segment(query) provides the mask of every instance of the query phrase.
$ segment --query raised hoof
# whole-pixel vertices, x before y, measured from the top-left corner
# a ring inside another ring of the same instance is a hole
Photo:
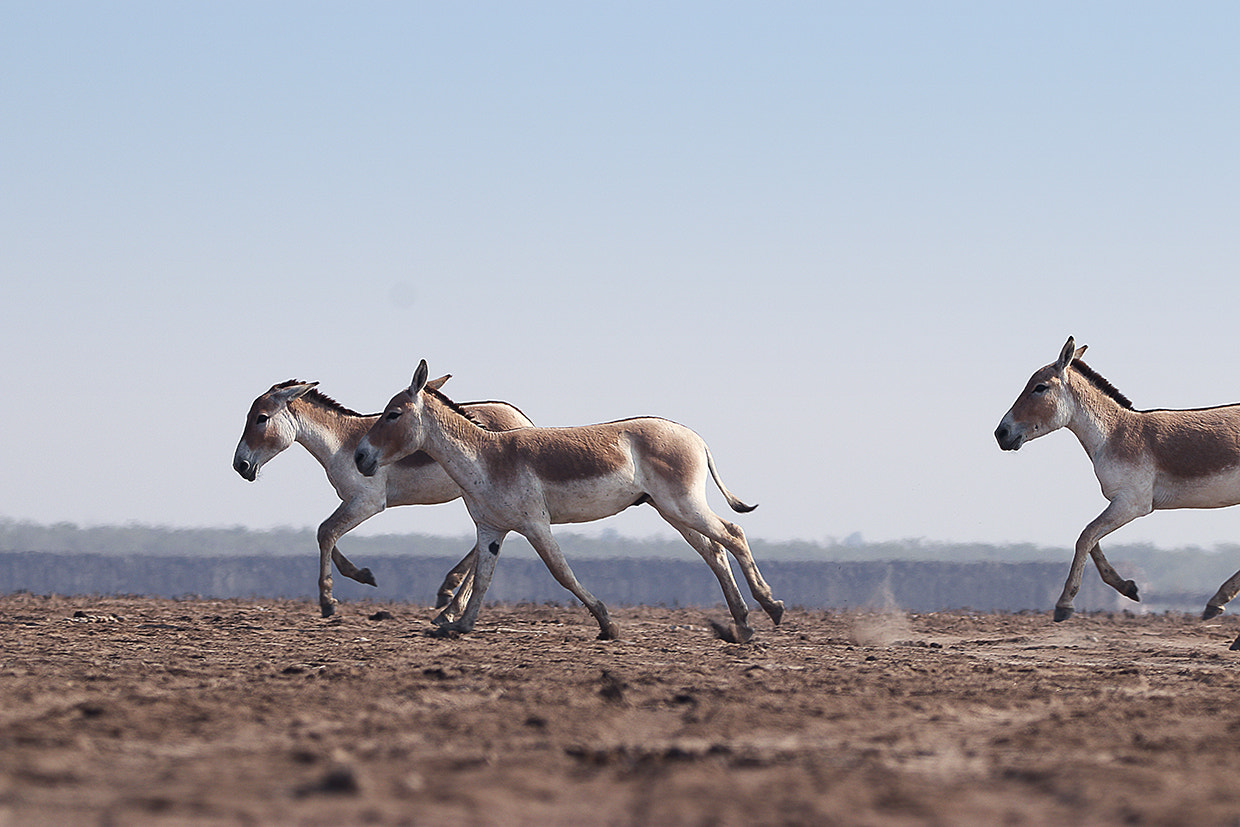
[[[330,618],[335,612],[336,601],[334,599],[330,602],[326,603],[321,603],[320,607],[321,611],[321,616],[324,618]]]
[[[1061,622],[1070,618],[1074,613],[1074,609],[1071,607],[1056,607],[1054,611],[1053,620],[1055,622]]]
[[[357,582],[374,587],[377,587],[377,583],[372,572],[369,568],[363,568],[358,573],[356,578]]]
[[[1138,588],[1134,581],[1128,579],[1123,585],[1121,592],[1124,596],[1136,602],[1140,602],[1140,598],[1138,592]]]
[[[1209,620],[1222,614],[1224,610],[1222,607],[1207,605],[1203,611],[1201,617],[1202,620]]]
[[[1232,644],[1229,649],[1233,651],[1240,651],[1240,637],[1238,637]]]
[[[784,612],[784,605],[783,601],[776,601],[769,607],[764,607],[775,625],[778,626],[782,619]]]

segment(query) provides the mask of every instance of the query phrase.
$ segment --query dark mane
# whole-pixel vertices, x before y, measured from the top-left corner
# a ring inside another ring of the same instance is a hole
[[[455,412],[459,414],[476,426],[488,430],[487,426],[478,421],[471,413],[460,405],[443,394],[439,391],[428,386],[424,386],[423,391],[433,396],[442,402]]]
[[[1078,359],[1072,362],[1072,366],[1095,387],[1125,409],[1134,410],[1133,403],[1107,380],[1082,361]]]
[[[376,416],[362,414],[346,407],[315,388],[304,394],[301,398],[311,401],[344,415],[356,417]],[[300,380],[292,379],[274,386],[274,389],[281,389],[296,385],[307,384]]]

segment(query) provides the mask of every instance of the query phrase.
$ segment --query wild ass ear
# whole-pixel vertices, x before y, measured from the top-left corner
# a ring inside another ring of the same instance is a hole
[[[426,384],[426,386],[433,390],[440,390],[445,383],[451,378],[451,374],[449,374],[433,380],[429,380]]]
[[[423,358],[414,373],[412,381],[409,390],[411,396],[416,396],[427,384],[429,369],[426,361]]]
[[[279,390],[275,393],[275,397],[286,404],[292,400],[300,398],[317,386],[318,382],[308,382],[288,386]]]
[[[1076,349],[1075,347],[1074,338],[1070,336],[1062,349],[1055,366],[1057,372],[1062,373],[1066,370],[1075,356]]]

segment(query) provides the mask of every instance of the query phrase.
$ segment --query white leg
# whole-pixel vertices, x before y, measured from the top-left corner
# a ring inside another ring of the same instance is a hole
[[[1124,596],[1135,601],[1140,602],[1137,586],[1133,580],[1124,580],[1105,558],[1099,545],[1096,542],[1089,552],[1103,581]]]
[[[743,643],[752,638],[753,630],[748,624],[748,608],[738,589],[722,547],[695,531],[672,523],[687,541],[702,557],[715,575],[721,586],[735,624],[734,638],[736,642]]]
[[[335,560],[342,573],[362,582],[368,582],[374,586],[374,580],[368,569],[358,570],[335,549],[339,538],[373,515],[384,509],[382,505],[377,506],[365,501],[349,501],[341,504],[332,515],[320,525],[317,536],[320,552],[319,581],[318,579],[320,609],[323,617],[329,617],[334,613],[336,601],[332,594],[331,561]],[[352,575],[340,564],[342,560],[357,576]]]
[[[1237,572],[1220,586],[1217,592],[1208,602],[1202,615],[1202,619],[1210,619],[1222,613],[1224,606],[1240,592],[1240,572]],[[1233,649],[1240,647],[1233,645]],[[1239,637],[1236,643],[1240,643]]]
[[[476,547],[461,561],[470,564],[455,592],[451,594],[447,603],[441,607],[439,613],[432,619],[432,623],[437,626],[443,626],[461,617],[472,593],[476,577],[476,570],[478,558],[478,551]]]
[[[500,531],[478,526],[475,560],[472,580],[473,588],[463,614],[456,620],[442,624],[439,628],[441,634],[464,633],[471,631],[474,627],[487,590],[489,586],[502,544],[508,531]]]
[[[1117,498],[1108,507],[1084,529],[1077,541],[1071,568],[1062,593],[1055,606],[1054,620],[1058,622],[1068,619],[1074,612],[1073,601],[1079,590],[1086,560],[1102,538],[1131,521],[1147,514],[1152,510],[1148,505],[1142,506]]]
[[[653,504],[667,520],[677,527],[685,527],[693,530],[730,551],[736,559],[754,597],[776,625],[781,621],[784,610],[784,603],[774,599],[771,589],[762,576],[749,548],[744,532],[739,526],[723,519],[713,512],[706,503],[704,497],[699,497],[687,492],[683,501],[654,500]]]
[[[369,568],[358,568],[341,553],[334,544],[331,551],[331,557],[337,568],[342,575],[366,585],[377,586],[374,576]]]
[[[435,609],[443,609],[454,599],[454,593],[467,579],[471,578],[477,554],[476,546],[460,560],[446,576],[437,593]],[[464,588],[469,588],[467,584]]]
[[[618,627],[610,619],[605,605],[591,594],[576,578],[559,548],[551,532],[549,525],[539,525],[521,532],[530,542],[557,581],[581,601],[594,616],[600,627],[599,640],[612,640],[619,638]]]

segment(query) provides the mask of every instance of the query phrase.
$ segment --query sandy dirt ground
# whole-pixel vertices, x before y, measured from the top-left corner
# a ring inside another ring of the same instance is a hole
[[[755,614],[757,636],[748,646],[722,642],[709,629],[722,610],[635,608],[614,610],[625,638],[598,642],[594,622],[581,607],[493,606],[484,610],[477,632],[455,640],[427,636],[429,609],[401,604],[347,604],[329,621],[308,601],[225,601],[42,597],[0,596],[0,825],[50,824],[601,825],[1240,824],[1240,653],[1228,649],[1240,626],[1229,616],[1207,623],[1181,614],[1082,616],[1054,625],[1047,614],[838,614],[790,609],[778,631]]]

